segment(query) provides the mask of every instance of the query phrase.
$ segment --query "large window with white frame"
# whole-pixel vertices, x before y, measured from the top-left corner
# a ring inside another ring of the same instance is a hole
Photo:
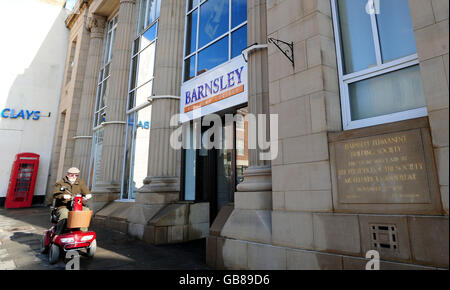
[[[376,0],[372,1],[362,0],[331,0],[336,43],[341,99],[343,126],[345,130],[353,129],[426,116],[427,112],[414,35],[408,0]]]
[[[100,69],[98,78],[97,91],[94,114],[93,127],[93,136],[91,160],[91,173],[88,181],[95,187],[96,180],[99,178],[99,171],[101,158],[103,139],[103,130],[102,123],[106,121],[107,98],[109,93],[109,87],[108,85],[110,77],[110,71],[113,54],[113,49],[118,20],[118,14],[108,21],[105,39],[103,63]]]
[[[136,192],[144,185],[143,182],[147,175],[149,157],[150,129],[150,125],[152,109],[149,99],[153,94],[153,86],[157,39],[158,26],[158,22],[160,11],[161,0],[141,0],[140,5],[140,17],[138,23],[138,34],[133,43],[131,62],[131,67],[127,111],[127,125],[124,160],[121,200],[134,200]]]
[[[183,80],[187,81],[230,60],[235,57],[240,55],[242,51],[247,45],[247,0],[187,0],[186,17],[186,29],[185,42]]]
[[[140,4],[140,8],[139,23],[138,31],[141,32],[143,31],[154,23],[157,18],[159,17],[160,13],[161,0],[142,0]]]
[[[106,120],[106,103],[108,91],[108,84],[110,76],[110,72],[112,57],[113,45],[115,37],[117,26],[118,16],[116,16],[108,22],[108,29],[106,34],[106,38],[104,54],[103,64],[99,72],[99,76],[98,81],[96,102],[94,118],[94,129],[102,125],[100,124]]]

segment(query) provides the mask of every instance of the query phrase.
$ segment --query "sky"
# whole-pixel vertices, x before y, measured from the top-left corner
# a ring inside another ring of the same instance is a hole
[[[70,10],[72,10],[75,5],[77,1],[78,0],[67,0],[66,3],[66,8]]]
[[[5,41],[5,45],[0,46],[0,84],[0,108],[3,107],[12,85],[17,76],[24,73],[30,65],[61,11],[61,7],[47,4],[39,0],[1,0],[2,6],[0,10],[0,34]]]

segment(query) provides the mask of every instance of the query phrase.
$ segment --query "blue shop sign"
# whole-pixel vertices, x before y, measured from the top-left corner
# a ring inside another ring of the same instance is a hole
[[[17,119],[21,118],[24,120],[30,120],[30,118],[33,120],[39,120],[41,116],[41,112],[39,111],[31,110],[18,110],[7,108],[6,108],[1,111],[1,117],[5,119]]]
[[[150,129],[150,122],[146,121],[146,122],[139,121],[137,125],[137,128]]]

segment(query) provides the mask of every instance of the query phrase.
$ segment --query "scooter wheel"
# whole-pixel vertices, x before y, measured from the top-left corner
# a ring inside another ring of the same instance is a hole
[[[97,245],[96,240],[93,240],[91,243],[91,244],[90,248],[87,249],[87,253],[88,257],[94,257],[96,251]]]
[[[50,264],[54,264],[58,262],[60,254],[60,250],[58,246],[56,244],[52,244],[50,247],[49,252],[49,262]]]
[[[48,247],[46,245],[46,238],[47,234],[44,234],[42,238],[41,239],[41,246],[40,251],[43,255],[44,254],[48,252]]]

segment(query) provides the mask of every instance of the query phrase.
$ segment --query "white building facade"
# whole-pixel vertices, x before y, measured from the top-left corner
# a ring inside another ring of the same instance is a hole
[[[56,113],[59,103],[62,83],[66,62],[66,50],[69,32],[64,23],[68,13],[64,7],[64,1],[43,1],[35,0],[27,1],[7,0],[1,2],[0,21],[0,33],[5,41],[0,48],[0,76],[2,80],[0,86],[0,206],[4,204],[13,163],[17,154],[27,152],[41,155],[33,201],[35,203],[42,203],[46,193],[54,131],[57,117]]]

